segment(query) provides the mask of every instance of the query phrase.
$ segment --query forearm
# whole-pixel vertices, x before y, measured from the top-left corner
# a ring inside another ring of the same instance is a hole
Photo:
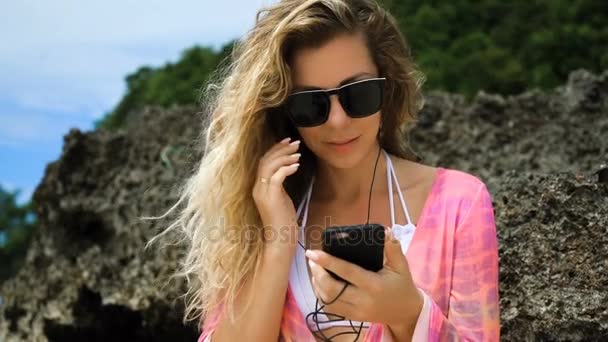
[[[255,279],[249,280],[235,304],[235,321],[231,323],[227,316],[219,323],[212,337],[212,342],[232,341],[246,339],[250,341],[276,341],[279,336],[281,320],[288,283],[289,272],[295,249],[287,247],[265,248],[260,266],[256,273]],[[251,304],[244,313],[238,309],[243,308],[247,300],[251,295]]]

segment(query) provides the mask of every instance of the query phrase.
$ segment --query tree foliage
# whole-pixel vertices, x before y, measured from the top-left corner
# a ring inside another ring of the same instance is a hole
[[[427,88],[440,89],[472,96],[480,89],[505,94],[521,93],[526,88],[535,87],[547,89],[564,82],[571,71],[578,68],[584,68],[598,73],[608,67],[608,55],[604,52],[608,43],[608,3],[589,0],[565,1],[561,0],[515,1],[489,0],[414,1],[383,0],[384,5],[398,18],[400,28],[405,34],[412,47],[413,54],[428,78]]]
[[[30,238],[36,224],[32,205],[31,201],[21,206],[16,202],[20,191],[8,192],[0,186],[0,266],[0,283],[16,272],[22,262],[29,243]]]
[[[534,1],[472,0],[432,1],[412,0],[379,0],[397,19],[401,30],[409,41],[415,61],[427,76],[426,89],[439,89],[471,96],[481,89],[491,93],[515,94],[534,87],[545,89],[552,88],[565,81],[572,70],[582,68],[595,72],[600,72],[608,67],[608,55],[604,52],[608,43],[608,2],[591,0],[538,0]],[[221,60],[227,56],[232,46],[232,42],[219,51],[198,47],[187,49],[177,63],[158,68],[142,67],[127,77],[127,92],[118,105],[97,125],[108,128],[120,127],[130,113],[147,104],[166,106],[173,104],[197,103],[200,88]]]

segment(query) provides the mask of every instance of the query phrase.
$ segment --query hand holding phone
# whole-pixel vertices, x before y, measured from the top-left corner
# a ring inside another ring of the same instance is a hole
[[[323,244],[322,249],[329,254],[355,264],[365,269],[376,272],[383,268],[385,231],[384,226],[377,224],[364,224],[360,225],[336,226],[326,228],[323,234]],[[327,270],[335,279],[348,282],[332,272]]]

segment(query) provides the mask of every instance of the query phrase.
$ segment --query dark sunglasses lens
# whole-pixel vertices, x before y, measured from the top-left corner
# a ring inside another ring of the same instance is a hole
[[[310,92],[306,93],[300,93],[289,96],[287,103],[287,109],[292,121],[295,126],[304,127],[308,127],[320,125],[326,120],[327,116],[329,103],[328,102],[326,96],[320,93]]]
[[[370,80],[368,81],[364,81],[347,86],[341,89],[340,94],[340,101],[345,110],[351,117],[360,118],[376,113],[381,108],[383,97],[383,90],[384,80]]]

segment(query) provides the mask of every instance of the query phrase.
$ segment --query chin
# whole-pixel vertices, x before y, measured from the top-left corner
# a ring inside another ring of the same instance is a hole
[[[320,147],[318,157],[328,164],[332,167],[340,169],[346,169],[353,168],[359,165],[369,152],[372,147],[370,142],[366,141],[363,136],[359,136],[356,140],[344,145],[336,145],[327,143],[323,143]]]
[[[322,159],[330,166],[337,169],[350,169],[355,167],[359,164],[362,159],[363,155],[362,154],[355,156],[356,155],[344,156],[338,157],[330,155]]]

